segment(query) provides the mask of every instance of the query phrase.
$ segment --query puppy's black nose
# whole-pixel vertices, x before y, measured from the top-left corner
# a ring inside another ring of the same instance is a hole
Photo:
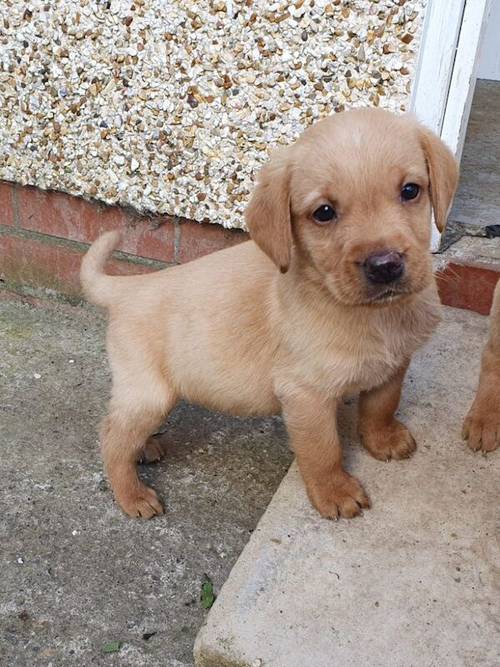
[[[383,251],[370,255],[364,262],[363,267],[366,277],[370,282],[378,284],[388,284],[396,281],[403,275],[404,269],[404,259],[402,255],[395,251]]]

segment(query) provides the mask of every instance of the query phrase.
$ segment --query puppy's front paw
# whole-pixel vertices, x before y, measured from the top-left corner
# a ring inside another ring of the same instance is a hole
[[[500,444],[500,411],[492,408],[491,403],[487,401],[483,402],[476,399],[471,408],[464,422],[462,430],[462,437],[467,440],[470,448],[474,451],[491,452],[498,448]]]
[[[320,482],[317,481],[311,482],[307,485],[307,491],[312,504],[320,513],[325,518],[332,519],[336,519],[340,516],[344,518],[352,518],[360,514],[362,509],[370,507],[370,501],[363,488],[356,478],[341,470],[330,477]]]
[[[393,459],[398,460],[408,458],[413,454],[416,449],[416,443],[413,437],[407,428],[400,422],[394,419],[390,424],[382,428],[378,427],[376,430],[368,429],[361,432],[361,437],[364,447],[370,452],[372,456],[379,460],[386,461]]]
[[[156,515],[163,514],[164,510],[162,505],[156,493],[152,488],[140,483],[133,490],[126,493],[116,494],[116,500],[126,514],[135,518],[144,518],[149,519]]]

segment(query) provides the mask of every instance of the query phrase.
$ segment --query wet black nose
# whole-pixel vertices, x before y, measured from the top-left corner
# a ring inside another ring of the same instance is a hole
[[[395,251],[383,251],[370,255],[364,262],[363,267],[366,277],[370,282],[378,284],[388,284],[396,281],[403,275],[404,269],[404,259],[402,255]]]

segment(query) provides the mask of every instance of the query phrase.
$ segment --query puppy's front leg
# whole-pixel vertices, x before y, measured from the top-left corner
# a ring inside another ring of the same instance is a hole
[[[371,391],[361,392],[359,400],[359,432],[364,446],[375,458],[386,461],[391,459],[404,459],[412,455],[416,448],[415,440],[407,428],[394,417],[400,401],[402,386],[407,367],[407,364],[385,383]]]
[[[326,398],[312,389],[287,385],[286,390],[279,393],[284,416],[293,449],[296,455],[299,468],[305,483],[308,495],[312,503],[322,516],[336,519],[339,515],[349,519],[359,514],[362,508],[369,508],[370,502],[359,482],[342,468],[342,451],[336,424],[336,400]]]
[[[495,290],[494,299],[490,315],[490,332],[488,342],[483,352],[479,385],[475,399],[464,422],[462,434],[468,441],[469,446],[475,451],[490,452],[500,447],[500,280]]]

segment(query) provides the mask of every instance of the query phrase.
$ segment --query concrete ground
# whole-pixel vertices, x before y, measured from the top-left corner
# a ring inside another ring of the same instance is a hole
[[[473,313],[446,308],[443,321],[431,343],[414,358],[405,385],[400,414],[415,436],[419,447],[411,460],[383,463],[370,457],[359,445],[355,427],[355,400],[344,406],[342,424],[347,469],[361,479],[374,504],[361,518],[332,522],[320,519],[308,502],[297,469],[291,468],[234,568],[196,641],[196,667],[498,667],[500,660],[500,450],[486,456],[470,451],[460,438],[461,423],[471,403],[476,386],[481,350],[485,340],[487,319]]]
[[[162,463],[141,470],[166,503],[167,514],[148,523],[125,517],[114,503],[102,472],[97,443],[97,425],[104,412],[109,390],[109,376],[104,349],[103,322],[93,311],[51,304],[37,306],[4,298],[0,302],[0,474],[0,665],[25,667],[97,665],[191,667],[194,638],[207,613],[200,604],[200,589],[205,574],[211,578],[218,593],[292,460],[280,419],[248,420],[232,419],[183,405],[168,419],[166,439],[168,456]],[[111,642],[122,642],[118,653],[104,653]]]
[[[477,80],[471,109],[460,167],[460,182],[450,214],[450,220],[477,226],[498,224],[500,219],[500,127],[498,121],[500,114],[500,81]]]

